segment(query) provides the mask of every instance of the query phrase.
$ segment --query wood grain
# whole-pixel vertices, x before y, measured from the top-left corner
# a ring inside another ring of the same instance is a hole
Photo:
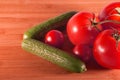
[[[23,50],[22,50],[21,46],[22,36],[25,31],[30,28],[37,24],[38,24],[48,19],[56,16],[65,12],[73,10],[80,11],[89,11],[99,14],[100,11],[103,7],[111,2],[116,1],[120,1],[118,0],[102,0],[104,1],[98,0],[51,0],[4,0],[0,0],[0,80],[51,80],[56,80],[60,79],[65,80],[110,80],[120,80],[119,74],[120,76],[120,70],[110,70],[104,69],[93,63],[92,64],[94,65],[90,66],[89,65],[88,71],[84,73],[72,73],[68,72],[49,62],[38,57],[28,53]]]

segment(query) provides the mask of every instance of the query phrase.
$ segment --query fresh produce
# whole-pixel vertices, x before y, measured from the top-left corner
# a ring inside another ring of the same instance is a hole
[[[66,13],[54,18],[48,20],[30,29],[24,33],[22,44],[22,48],[27,51],[51,62],[69,71],[74,72],[83,72],[87,70],[86,67],[85,63],[87,63],[91,58],[95,59],[97,63],[103,67],[111,69],[120,69],[120,2],[115,2],[106,6],[100,13],[97,17],[94,13],[82,11],[77,13],[78,12],[73,11]],[[74,55],[76,56],[71,56]]]
[[[106,68],[115,69],[120,69],[120,32],[119,32],[116,30],[115,30],[110,29],[106,30],[100,33],[97,37],[94,44],[94,51],[93,49],[94,53],[94,55],[93,53],[95,59],[98,63],[99,64],[104,67]]]
[[[45,37],[45,43],[58,48],[62,47],[64,42],[64,37],[62,33],[63,32],[61,32],[57,30],[52,30],[48,32]]]
[[[45,34],[52,29],[55,29],[61,27],[61,28],[65,26],[68,21],[73,15],[77,13],[78,12],[73,11],[69,11],[71,12],[68,12],[54,18],[48,20],[42,23],[37,25],[38,26],[35,26],[24,33],[23,38],[23,39],[32,38],[37,39],[35,38],[39,39],[43,39]]]
[[[35,55],[40,56],[40,57],[49,61],[62,67],[66,69],[67,70],[71,71],[72,72],[82,72],[86,71],[86,67],[84,63],[78,59],[71,56],[66,52],[56,48],[50,46],[46,44],[44,44],[44,43],[34,39],[26,39],[24,40],[23,40],[22,44],[22,48],[27,51]]]
[[[85,44],[92,46],[93,46],[94,41],[96,37],[99,33],[101,30],[101,26],[96,24],[98,23],[97,22],[98,20],[94,14],[89,12],[80,12],[78,13],[73,16],[72,17],[68,22],[67,27],[67,33],[70,40],[74,45]]]
[[[105,21],[106,19],[107,22],[103,24],[102,23],[103,29],[110,29],[112,27],[118,29],[120,29],[120,22],[119,24],[120,20],[120,2],[115,2],[110,4],[109,4],[103,8],[104,9],[100,12],[99,17],[100,21]]]
[[[81,59],[82,61],[87,62],[90,60],[92,52],[92,48],[91,48],[87,45],[79,45],[75,46],[75,48],[73,50],[73,51],[76,56],[77,57]]]
[[[22,42],[22,48],[27,51],[42,58],[47,60],[55,64],[64,68],[69,71],[76,72],[82,72],[86,71],[86,67],[84,63],[80,60],[75,58],[66,52],[61,50],[48,45],[41,41],[40,40],[44,38],[44,35],[49,31],[53,29],[58,29],[56,28],[65,26],[70,17],[74,15],[77,12],[71,11],[73,12],[69,12],[61,15],[57,17],[51,19],[47,21],[42,23],[39,25],[32,28],[25,32],[24,36],[24,40]],[[37,39],[41,39],[39,40]]]

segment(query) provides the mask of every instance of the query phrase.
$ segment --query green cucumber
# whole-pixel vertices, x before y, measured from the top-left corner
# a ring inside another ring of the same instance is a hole
[[[55,48],[43,43],[43,42],[33,39],[27,39],[23,40],[22,44],[22,48],[27,51],[38,56],[42,57],[42,58],[47,60],[62,67],[67,70],[71,71],[72,72],[82,72],[86,71],[86,67],[84,63],[78,59],[73,57],[74,56],[69,55],[69,53],[63,51],[57,48]]]
[[[66,26],[67,21],[75,14],[78,12],[72,11],[70,12],[68,12],[63,14],[59,16],[48,20],[40,24],[35,26],[24,33],[23,39],[31,38],[35,38],[42,39],[43,38],[45,33],[52,29],[55,29],[59,27]]]
[[[31,53],[41,57],[42,58],[47,60],[64,68],[67,70],[74,72],[82,72],[86,71],[86,67],[84,63],[78,59],[75,58],[68,53],[59,49],[53,47],[46,44],[45,44],[39,40],[36,39],[43,39],[43,38],[46,33],[47,32],[52,29],[55,29],[60,27],[60,28],[64,26],[66,26],[67,21],[75,14],[77,13],[75,11],[71,11],[71,12],[66,13],[54,18],[48,20],[30,29],[25,32],[23,36],[22,47],[23,49]]]

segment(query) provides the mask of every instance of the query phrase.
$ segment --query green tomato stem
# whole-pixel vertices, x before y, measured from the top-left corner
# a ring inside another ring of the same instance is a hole
[[[116,47],[118,47],[118,43],[120,40],[120,35],[118,30],[113,28],[111,28],[115,31],[114,32],[112,36],[115,38],[116,42]]]
[[[111,20],[105,20],[97,23],[94,23],[98,25],[99,23],[101,25],[102,24],[111,22],[112,23],[120,24],[120,22],[119,21]]]

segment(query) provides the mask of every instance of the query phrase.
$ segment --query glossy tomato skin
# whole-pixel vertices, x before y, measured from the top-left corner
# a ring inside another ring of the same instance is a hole
[[[88,62],[90,59],[92,55],[92,48],[91,48],[87,45],[76,45],[73,50],[74,55],[81,60],[85,62]]]
[[[106,18],[108,19],[105,20],[113,20],[113,22],[111,22],[103,24],[104,29],[114,28],[120,30],[120,23],[115,23],[114,21],[120,22],[120,14],[114,14],[112,15]]]
[[[45,43],[58,48],[61,48],[64,42],[64,37],[62,33],[63,32],[61,32],[57,30],[52,30],[48,32],[45,37]]]
[[[119,22],[120,22],[120,15],[118,11],[117,12],[116,8],[120,8],[120,2],[115,2],[110,4],[109,3],[106,7],[105,5],[104,9],[100,12],[99,17],[100,21],[109,20],[115,20]],[[108,22],[110,23],[106,23],[102,24],[103,28],[106,29],[110,29],[112,27],[118,29],[120,29],[120,24],[117,24],[113,22],[114,23]]]
[[[118,42],[118,46],[115,44],[117,43],[115,38],[112,36],[114,32],[114,31],[109,29],[107,30],[106,30],[100,33],[97,37],[94,44],[94,49],[93,50],[94,54],[93,52],[94,57],[98,64],[99,64],[103,67],[111,69],[120,69],[120,42]]]
[[[93,26],[91,21],[94,21],[95,17],[96,18],[94,14],[89,12],[80,12],[76,14],[68,21],[67,26],[67,33],[70,40],[74,45],[84,44],[88,44],[92,46],[95,38],[98,34],[100,32]],[[101,29],[101,26],[100,25],[96,27],[100,28],[98,29]]]

